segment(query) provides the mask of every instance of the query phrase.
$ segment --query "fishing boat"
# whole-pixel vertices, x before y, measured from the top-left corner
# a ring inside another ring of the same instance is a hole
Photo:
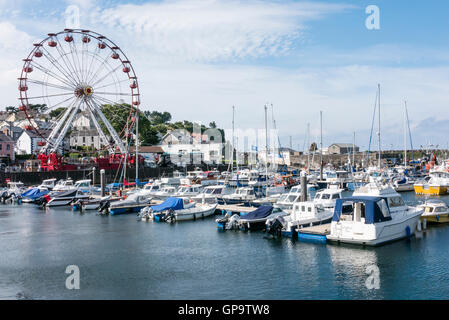
[[[292,211],[290,214],[269,219],[266,222],[266,229],[268,233],[279,236],[280,235],[290,237],[295,237],[297,234],[297,229],[331,222],[333,215],[333,208],[326,208],[322,205],[318,204],[313,201],[303,202],[295,203]]]
[[[255,193],[254,188],[250,187],[240,187],[235,190],[233,194],[224,195],[221,197],[217,198],[218,203],[221,204],[235,204],[244,203],[249,205],[250,202],[256,200],[256,196]]]
[[[149,193],[145,190],[141,190],[140,192],[137,192],[130,195],[125,199],[114,201],[108,202],[108,207],[104,208],[100,207],[102,211],[103,209],[107,209],[110,215],[116,215],[120,214],[138,212],[147,206],[151,203],[152,199]]]
[[[194,201],[200,203],[215,203],[217,202],[217,198],[221,197],[225,194],[226,186],[222,185],[215,185],[213,186],[209,186],[205,187],[201,193],[196,196],[191,198]]]
[[[424,209],[424,213],[421,216],[421,220],[424,221],[425,220],[430,223],[445,223],[449,222],[449,209],[448,205],[444,202],[436,199],[428,200],[423,204],[419,205],[418,208]]]
[[[352,197],[338,199],[335,207],[330,229],[330,233],[327,237],[328,240],[335,242],[347,243],[372,246],[380,245],[407,237],[409,237],[414,234],[420,217],[424,210],[420,208],[407,206],[403,202],[399,196],[400,201],[394,197],[370,196],[354,196]]]
[[[447,194],[449,185],[449,172],[432,172],[425,178],[418,181],[414,184],[414,189],[416,194],[423,195],[442,195]]]

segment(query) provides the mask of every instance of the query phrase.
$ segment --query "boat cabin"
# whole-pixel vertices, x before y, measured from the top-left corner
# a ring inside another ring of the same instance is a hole
[[[371,224],[389,221],[392,219],[387,201],[385,198],[377,197],[368,197],[370,196],[362,197],[353,197],[337,199],[332,220],[334,222],[338,222],[340,221],[367,224]]]

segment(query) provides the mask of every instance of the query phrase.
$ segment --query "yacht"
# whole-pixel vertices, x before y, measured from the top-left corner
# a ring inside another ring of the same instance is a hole
[[[355,191],[352,197],[338,199],[335,207],[330,230],[330,235],[326,236],[329,241],[374,246],[401,239],[413,235],[415,231],[421,215],[425,209],[415,207],[407,206],[400,195],[389,185],[382,185],[370,183]]]

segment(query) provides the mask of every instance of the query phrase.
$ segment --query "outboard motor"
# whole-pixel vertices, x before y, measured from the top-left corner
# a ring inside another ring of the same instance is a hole
[[[108,200],[104,200],[100,202],[100,205],[98,209],[97,210],[101,213],[106,213],[108,209],[110,206],[110,201]]]
[[[176,221],[176,217],[174,213],[174,211],[175,210],[171,209],[165,214],[165,218],[164,216],[166,222],[173,223]]]
[[[229,220],[226,224],[225,229],[228,230],[239,229],[239,225],[240,217],[238,214],[234,214]]]
[[[274,219],[269,221],[267,221],[266,229],[267,233],[268,233],[274,236],[281,236],[282,234],[282,230],[284,226],[285,221],[282,216],[279,216]]]

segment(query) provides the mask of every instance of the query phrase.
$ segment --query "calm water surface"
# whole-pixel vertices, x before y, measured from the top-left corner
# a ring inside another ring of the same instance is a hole
[[[420,238],[416,237],[377,248],[362,248],[351,246],[302,243],[286,239],[270,239],[262,232],[245,233],[238,231],[218,232],[214,218],[171,225],[170,224],[137,221],[135,215],[99,216],[94,211],[83,214],[65,209],[40,209],[32,205],[0,205],[0,299],[26,298],[31,299],[449,299],[449,225],[429,228]],[[68,265],[77,265],[80,269],[80,290],[68,290],[65,286],[66,277],[65,270]],[[366,267],[374,264],[380,269],[380,289],[366,289],[365,282],[367,278]],[[402,194],[408,203],[416,203],[414,193]],[[449,197],[442,197],[447,203]]]

